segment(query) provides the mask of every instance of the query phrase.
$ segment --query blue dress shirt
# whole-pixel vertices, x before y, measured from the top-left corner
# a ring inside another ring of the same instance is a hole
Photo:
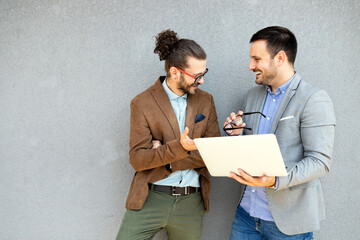
[[[259,218],[266,221],[274,221],[268,205],[265,189],[265,187],[257,187],[247,186],[242,199],[240,206],[248,212],[252,217]],[[265,118],[261,117],[260,120],[257,134],[266,134],[270,133],[271,125],[286,91],[292,80],[296,76],[296,72],[293,77],[288,81],[277,89],[275,95],[271,90],[270,86],[266,86],[267,88],[267,94],[265,102],[263,106],[262,113],[267,117]]]
[[[175,186],[182,187],[189,186],[196,187],[200,187],[199,174],[195,171],[191,169],[186,170],[181,170],[174,172],[166,178],[153,183],[159,185]],[[168,96],[176,116],[178,121],[180,132],[181,133],[184,131],[185,127],[186,112],[187,104],[187,94],[182,95],[184,96],[179,96],[169,89],[166,83],[166,78],[162,84],[165,91]]]

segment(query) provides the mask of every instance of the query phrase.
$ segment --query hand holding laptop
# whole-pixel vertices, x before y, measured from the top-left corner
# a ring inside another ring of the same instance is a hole
[[[246,172],[239,168],[238,171],[239,174],[237,174],[232,171],[231,170],[230,175],[229,177],[234,179],[239,182],[246,185],[257,187],[274,187],[276,184],[276,178],[273,176],[268,176],[254,177],[246,173]]]

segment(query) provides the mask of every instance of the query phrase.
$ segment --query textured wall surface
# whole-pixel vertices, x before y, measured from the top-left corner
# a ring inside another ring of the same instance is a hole
[[[316,239],[327,240],[359,240],[360,232],[358,221],[360,192],[358,188],[359,155],[360,83],[358,67],[360,48],[360,2],[351,0],[331,1],[263,0],[220,1],[216,0],[179,1],[65,0],[0,0],[0,240],[110,240],[115,238],[125,209],[124,204],[134,171],[128,162],[129,114],[129,103],[134,96],[151,85],[159,75],[164,74],[163,64],[153,52],[155,36],[158,32],[170,28],[178,32],[179,37],[195,39],[207,52],[209,69],[203,89],[214,95],[220,125],[231,111],[236,111],[248,89],[254,85],[254,75],[247,69],[249,61],[249,39],[257,30],[270,25],[282,25],[292,30],[297,37],[299,46],[295,69],[307,81],[326,90],[333,99],[337,117],[336,138],[333,156],[334,160],[330,174],[322,179],[327,211],[327,220],[322,223],[321,230],[315,233]],[[238,199],[237,183],[228,178],[212,178],[211,212],[205,216],[203,239],[216,240],[228,238]],[[154,239],[166,239],[166,233],[162,232]]]

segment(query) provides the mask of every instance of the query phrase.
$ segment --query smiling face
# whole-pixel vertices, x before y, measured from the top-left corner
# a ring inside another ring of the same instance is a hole
[[[174,67],[170,67],[170,77],[167,81],[169,88],[175,93],[180,96],[181,96],[187,93],[190,94],[195,94],[198,88],[198,86],[204,83],[204,77],[202,77],[197,81],[195,83],[195,77],[205,74],[206,68],[206,59],[203,60],[192,57],[187,57],[187,67],[182,70],[189,74],[182,73],[178,68]],[[189,76],[190,75],[195,76],[193,77]]]
[[[274,85],[277,80],[276,79],[278,75],[278,70],[275,64],[275,60],[271,56],[267,49],[267,45],[265,40],[259,40],[252,43],[250,49],[250,55],[251,61],[250,59],[249,69],[255,73],[256,77],[255,82],[260,85],[270,85],[270,86]]]

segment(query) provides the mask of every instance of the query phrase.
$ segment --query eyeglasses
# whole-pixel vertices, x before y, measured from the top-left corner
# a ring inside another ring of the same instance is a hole
[[[236,123],[234,121],[234,120],[230,122],[230,123],[223,127],[223,129],[225,132],[231,130],[242,129],[240,128],[246,129],[251,131],[252,129],[253,128],[243,127],[238,127]],[[263,117],[266,118],[266,117],[263,113],[259,112],[246,112],[248,113],[244,113],[241,115],[236,115],[236,117],[241,117],[245,115],[258,114],[259,114]]]
[[[184,71],[183,69],[176,67],[174,68],[176,68],[183,73],[193,78],[194,78],[194,83],[198,82],[203,76],[204,78],[204,75],[208,72],[208,68],[206,68],[205,72],[203,74],[196,76],[193,75]]]

